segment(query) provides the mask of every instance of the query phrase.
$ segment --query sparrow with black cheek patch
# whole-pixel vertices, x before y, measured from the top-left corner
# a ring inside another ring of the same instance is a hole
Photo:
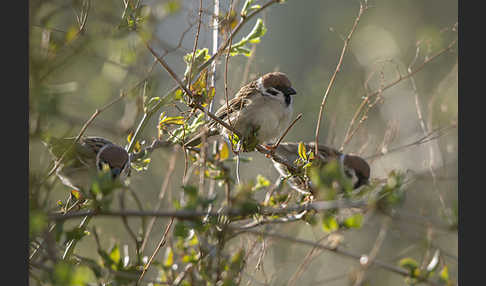
[[[111,172],[112,179],[118,179],[123,182],[130,174],[130,159],[129,155],[125,149],[101,137],[83,137],[68,152],[65,156],[63,162],[56,172],[63,184],[77,190],[81,190],[88,191],[97,173],[102,171],[105,164]],[[76,138],[66,138],[60,139],[53,137],[49,137],[43,142],[47,147],[56,161],[70,147]]]
[[[324,165],[332,160],[336,160],[340,163],[341,169],[347,177],[351,179],[354,189],[358,188],[363,185],[367,184],[370,176],[370,168],[367,162],[363,159],[361,157],[349,154],[344,154],[332,148],[323,145],[319,145],[317,156]],[[308,184],[299,176],[293,176],[289,177],[291,175],[287,167],[283,164],[273,161],[274,166],[282,177],[288,177],[287,181],[291,188],[305,194],[313,193],[312,188],[313,187]],[[297,167],[294,163],[299,156],[298,153],[298,149],[299,143],[289,143],[285,142],[280,144],[275,150],[275,154],[284,159],[291,165]],[[304,143],[306,150],[314,150],[315,142]]]
[[[130,157],[127,151],[123,148],[101,137],[86,137],[82,138],[71,147],[76,138],[69,138],[59,139],[52,137],[44,138],[44,143],[56,161],[68,150],[61,164],[56,172],[63,184],[84,193],[90,190],[92,184],[98,173],[103,171],[104,168],[108,168],[111,174],[111,178],[123,182],[130,174]],[[74,238],[66,242],[66,247],[62,258],[68,260],[80,238]],[[86,216],[81,222],[79,226],[79,230],[85,231],[92,216]]]
[[[286,74],[279,72],[272,72],[264,75],[259,78],[248,83],[240,89],[233,99],[219,108],[215,113],[216,116],[232,126],[242,134],[244,138],[248,138],[252,133],[256,132],[256,138],[258,142],[263,143],[278,139],[289,124],[293,110],[293,100],[291,96],[296,94],[296,91],[291,87],[291,83]],[[212,136],[217,134],[221,134],[228,137],[231,132],[214,121],[205,126],[208,130],[206,136]],[[195,146],[201,143],[203,132],[200,132],[188,141],[184,146]]]

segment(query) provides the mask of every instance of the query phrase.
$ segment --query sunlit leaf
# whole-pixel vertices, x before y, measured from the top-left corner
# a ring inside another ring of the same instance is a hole
[[[448,282],[449,280],[449,276],[448,267],[446,266],[444,266],[440,272],[439,275],[439,279],[444,282]]]
[[[305,146],[303,142],[299,142],[298,148],[298,152],[299,156],[303,161],[307,161],[307,157],[306,150]]]
[[[229,33],[235,28],[238,23],[237,13],[233,10],[230,11],[230,12],[223,15],[218,15],[218,20],[220,33],[221,35],[225,35]]]
[[[133,161],[131,163],[131,167],[137,171],[138,172],[144,171],[148,170],[149,165],[151,162],[151,158],[145,158],[145,159]]]
[[[324,215],[322,221],[322,226],[324,231],[328,233],[333,232],[339,229],[339,225],[334,215]]]
[[[399,261],[399,266],[403,267],[404,268],[409,270],[411,274],[417,267],[418,269],[418,262],[412,258],[408,257],[404,258]]]
[[[184,75],[187,79],[189,76],[190,71],[191,73],[191,78],[195,78],[193,77],[199,72],[198,69],[200,66],[210,58],[209,50],[206,48],[202,49],[200,49],[196,50],[195,54],[194,63],[192,61],[193,53],[191,52],[185,55],[183,58],[186,64],[186,69]]]
[[[184,117],[182,116],[177,116],[169,117],[165,115],[165,112],[162,112],[160,116],[159,125],[181,125],[185,123]]]
[[[179,11],[181,7],[180,0],[170,0],[165,2],[163,7],[166,12],[170,14],[174,13]]]
[[[80,200],[81,196],[81,193],[77,190],[71,190],[71,192],[70,192],[72,196],[78,200]]]
[[[253,187],[253,191],[259,190],[259,189],[270,186],[270,181],[263,176],[259,174],[257,176],[257,182],[255,186]]]
[[[164,261],[163,266],[167,267],[171,267],[173,265],[174,261],[174,255],[173,251],[171,247],[167,247],[166,249]]]
[[[43,231],[47,226],[47,216],[42,212],[38,210],[35,210],[30,212],[29,217],[29,231],[31,235],[35,235]]]
[[[344,224],[346,227],[351,228],[360,228],[362,224],[363,217],[362,214],[355,214],[345,219]]]
[[[240,15],[241,13],[241,17],[246,17],[250,7],[255,0],[246,0],[243,6]]]
[[[144,112],[146,113],[152,111],[161,101],[160,97],[151,97],[144,105]]]
[[[217,154],[217,158],[219,161],[223,161],[227,159],[229,156],[229,148],[227,143],[225,142],[223,142],[223,143],[219,145],[219,149]]]
[[[267,30],[263,22],[263,20],[259,18],[256,22],[255,26],[253,28],[247,36],[246,36],[237,43],[236,43],[231,46],[231,50],[230,55],[233,56],[235,55],[242,54],[246,56],[250,56],[251,55],[250,51],[251,50],[244,46],[250,43],[257,43],[259,42],[261,37],[265,34]]]
[[[65,40],[67,45],[68,44],[73,40],[74,40],[77,35],[79,32],[79,28],[75,26],[71,26],[68,30],[65,35]]]
[[[174,227],[174,236],[182,238],[184,238],[188,237],[189,233],[189,229],[184,222],[180,221],[176,223],[176,224]]]
[[[121,255],[120,250],[118,246],[118,244],[115,244],[111,250],[109,254],[110,259],[116,264],[120,263]]]

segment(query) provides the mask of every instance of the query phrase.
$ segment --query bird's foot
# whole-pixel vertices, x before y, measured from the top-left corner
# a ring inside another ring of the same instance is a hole
[[[274,154],[277,147],[275,144],[270,145],[264,144],[261,145],[265,148],[265,149],[269,151],[269,153],[265,154],[265,157],[270,158],[271,158],[273,154]]]

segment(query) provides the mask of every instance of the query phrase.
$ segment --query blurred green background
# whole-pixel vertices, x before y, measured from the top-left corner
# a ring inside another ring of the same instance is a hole
[[[143,20],[128,27],[121,21],[124,10],[123,1],[91,1],[85,28],[81,34],[76,33],[84,1],[33,1],[29,2],[29,157],[30,177],[31,181],[44,175],[53,162],[40,140],[40,135],[75,136],[94,111],[119,96],[122,90],[129,90],[126,98],[100,114],[85,134],[105,137],[121,145],[127,145],[127,135],[135,129],[142,116],[142,89],[132,87],[148,77],[147,97],[163,96],[175,83],[153,59],[141,40],[139,33],[152,36],[150,44],[169,64],[182,79],[185,67],[182,57],[193,50],[199,1],[141,1],[145,8],[140,11]],[[458,22],[458,2],[450,0],[377,0],[368,2],[370,7],[363,15],[351,42],[326,104],[320,134],[320,142],[339,148],[343,142],[347,127],[367,91],[374,91],[397,78],[397,68],[403,75],[414,62],[412,69],[449,45],[458,35],[450,29]],[[255,45],[252,58],[238,56],[230,58],[228,68],[229,95],[233,95],[241,85],[264,73],[277,70],[287,73],[298,93],[295,97],[294,114],[303,113],[303,117],[288,134],[286,141],[312,141],[314,137],[320,103],[339,58],[346,37],[359,10],[359,1],[290,0],[271,6],[260,15],[268,29],[261,42]],[[372,178],[384,178],[392,170],[409,170],[414,180],[407,189],[403,220],[393,220],[377,258],[394,265],[401,258],[407,256],[422,262],[424,254],[439,248],[452,276],[457,278],[457,232],[439,226],[448,224],[447,215],[457,209],[457,127],[435,140],[370,160]],[[366,120],[344,150],[365,157],[414,142],[432,130],[457,123],[458,97],[457,46],[424,66],[417,74],[382,93],[382,100],[371,109]],[[264,271],[254,269],[259,253],[250,255],[246,272],[260,281],[266,280],[272,285],[285,285],[305,258],[309,247],[268,238],[264,260]],[[322,252],[309,265],[297,281],[302,285],[348,285],[350,273],[358,266],[357,262],[329,252]],[[159,149],[153,153],[149,169],[140,173],[132,172],[131,183],[147,210],[154,208],[173,150]],[[369,253],[375,241],[383,220],[378,214],[366,218],[361,229],[343,232],[345,248],[355,253]],[[129,246],[129,252],[134,253],[133,243],[119,219],[95,218],[92,223],[99,226],[101,243],[107,246],[115,242]],[[253,161],[240,165],[241,179],[246,182],[261,174],[273,182],[279,177],[269,159],[258,153],[249,153]],[[315,241],[325,234],[321,227],[296,222],[272,226],[273,231]],[[178,152],[175,174],[170,178],[170,186],[163,203],[164,208],[172,209],[172,200],[177,199],[181,190],[184,159],[182,152]],[[213,1],[205,0],[198,48],[211,48]],[[401,276],[373,267],[368,271],[370,285],[406,285]],[[224,57],[217,65],[215,108],[219,107],[224,98]],[[48,204],[55,210],[57,200],[65,200],[69,189],[58,182],[50,195]],[[151,254],[168,220],[158,219],[145,253]],[[97,259],[94,239],[87,237],[80,242],[76,251]],[[151,120],[141,136],[149,144],[157,135],[157,114]],[[256,20],[255,16],[236,37],[237,41],[249,32]],[[175,115],[178,109],[169,105],[159,111]],[[227,13],[230,1],[220,1],[221,13]],[[234,240],[233,245],[247,245],[252,238]],[[416,104],[420,107],[425,126],[421,127]],[[233,0],[233,4],[239,12],[244,1]],[[136,228],[141,220],[130,218],[130,224]],[[429,218],[427,222],[416,219],[417,215]],[[135,208],[134,202],[128,201],[127,208]],[[198,175],[190,179],[197,184]],[[416,48],[420,48],[415,64]],[[262,193],[255,196],[259,199],[265,197]],[[244,281],[253,281],[244,275]]]

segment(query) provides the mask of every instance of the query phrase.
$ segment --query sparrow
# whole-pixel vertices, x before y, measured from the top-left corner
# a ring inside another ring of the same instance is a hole
[[[358,156],[350,154],[344,154],[333,148],[322,145],[319,145],[318,150],[319,152],[316,157],[325,165],[332,160],[337,160],[341,167],[341,169],[347,177],[351,179],[354,190],[368,183],[370,175],[370,168],[368,164],[365,160]],[[304,194],[309,194],[313,193],[312,186],[299,176],[291,174],[288,170],[287,166],[272,160],[275,168],[279,173],[281,177],[288,177],[287,182],[292,189]],[[275,149],[275,154],[286,160],[289,165],[292,165],[297,168],[296,161],[299,157],[298,151],[299,143],[287,142],[281,142]],[[304,143],[305,149],[313,151],[315,148],[315,142]]]
[[[101,137],[83,137],[69,150],[56,172],[62,183],[67,186],[79,191],[89,190],[94,177],[98,173],[108,166],[112,179],[123,181],[130,175],[130,157],[127,151],[123,148]],[[76,138],[66,138],[60,139],[53,137],[49,137],[42,140],[55,160],[58,160],[63,153],[72,145]]]
[[[291,96],[296,94],[287,75],[281,72],[270,72],[254,80],[243,86],[227,104],[223,104],[215,113],[215,115],[236,129],[246,138],[256,134],[256,140],[261,143],[267,142],[279,138],[289,124],[293,110],[293,100]],[[213,120],[205,126],[205,130],[197,134],[186,143],[185,146],[196,146],[200,144],[205,132],[207,137],[215,135],[221,134],[228,138],[231,132]]]

